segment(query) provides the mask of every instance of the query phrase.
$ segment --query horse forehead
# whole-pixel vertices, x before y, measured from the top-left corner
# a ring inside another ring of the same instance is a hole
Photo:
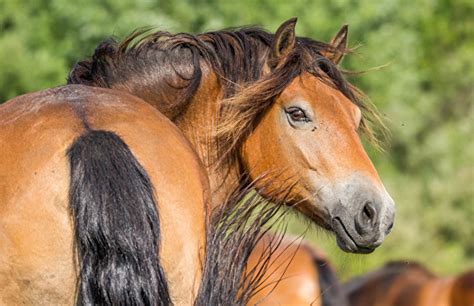
[[[317,113],[330,121],[335,121],[343,123],[347,123],[347,121],[357,121],[358,116],[360,116],[360,111],[358,107],[341,92],[329,84],[331,81],[322,80],[309,73],[305,73],[294,79],[282,93],[281,96],[283,101],[302,100],[307,101]]]
[[[329,79],[323,80],[309,73],[303,73],[302,75],[294,79],[283,92],[281,96],[288,98],[293,98],[296,96],[303,98],[315,106],[321,106],[319,107],[328,106],[334,109],[337,108],[341,109],[344,108],[351,110],[358,107],[348,99],[342,92],[331,85],[332,81]]]

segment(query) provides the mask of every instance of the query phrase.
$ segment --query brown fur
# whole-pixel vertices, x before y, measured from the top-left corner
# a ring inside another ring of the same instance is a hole
[[[248,305],[302,305],[325,306],[348,306],[347,302],[340,290],[340,285],[335,275],[335,271],[326,255],[303,241],[301,237],[294,237],[288,236],[275,247],[271,257],[269,266],[264,269],[265,272]],[[262,254],[266,254],[266,249],[273,245],[275,238],[267,234],[251,254],[248,265],[249,269],[264,268],[265,261],[262,258]]]
[[[367,275],[351,280],[344,285],[344,290],[348,297],[351,306],[462,306],[474,305],[474,296],[472,293],[474,289],[474,272],[470,271],[457,277],[438,277],[421,265],[416,263],[400,262],[396,262],[385,265],[386,266]]]
[[[155,189],[161,225],[161,262],[164,268],[173,300],[177,303],[191,303],[196,295],[200,282],[205,239],[205,206],[209,197],[206,177],[198,159],[181,133],[162,115],[138,98],[106,89],[77,86],[67,86],[22,96],[7,102],[0,107],[0,142],[2,149],[2,158],[0,162],[0,257],[0,304],[73,304],[77,269],[74,263],[72,222],[69,216],[68,199],[69,172],[66,151],[73,141],[84,132],[84,117],[91,128],[113,131],[125,141],[148,174]]]
[[[315,306],[321,306],[320,296],[321,292],[318,281],[317,283],[318,276],[316,268],[313,264],[313,259],[304,248],[300,245],[301,241],[287,237],[276,249],[272,257],[272,261],[267,270],[259,287],[249,302],[249,305],[271,305],[288,303],[298,305],[309,304],[313,302]],[[250,258],[248,265],[250,267],[262,267],[262,261],[261,257],[268,245],[271,236],[267,236],[255,249]]]
[[[451,293],[451,305],[456,306],[470,306],[474,305],[474,268],[457,277],[453,285]]]

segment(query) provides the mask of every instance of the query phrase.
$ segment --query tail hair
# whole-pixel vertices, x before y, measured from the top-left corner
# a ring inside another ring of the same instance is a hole
[[[76,292],[76,305],[170,305],[171,301],[164,273],[159,262],[160,226],[156,202],[153,195],[153,188],[148,175],[119,136],[109,131],[93,131],[89,130],[72,144],[67,153],[70,164],[71,178],[69,195],[70,211],[74,221],[75,248],[77,255],[79,270]]]

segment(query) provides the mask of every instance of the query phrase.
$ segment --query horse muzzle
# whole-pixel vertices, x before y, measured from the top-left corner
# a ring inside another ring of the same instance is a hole
[[[337,243],[340,248],[346,252],[359,253],[370,253],[380,246],[393,227],[395,215],[395,207],[393,201],[385,190],[381,192],[366,182],[359,183],[359,180],[351,182],[349,186],[344,186],[337,204],[333,206],[331,213],[331,226],[337,237]]]

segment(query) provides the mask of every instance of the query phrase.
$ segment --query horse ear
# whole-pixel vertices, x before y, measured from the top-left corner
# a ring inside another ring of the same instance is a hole
[[[269,56],[269,64],[271,68],[275,68],[294,48],[296,42],[295,27],[297,20],[296,16],[286,21],[282,24],[280,26],[276,32],[274,38],[271,48],[271,52]]]
[[[335,64],[338,65],[342,60],[346,52],[347,48],[348,25],[346,24],[341,27],[341,28],[333,38],[329,44],[332,48],[334,50],[323,52],[323,56],[324,56],[330,60]]]

